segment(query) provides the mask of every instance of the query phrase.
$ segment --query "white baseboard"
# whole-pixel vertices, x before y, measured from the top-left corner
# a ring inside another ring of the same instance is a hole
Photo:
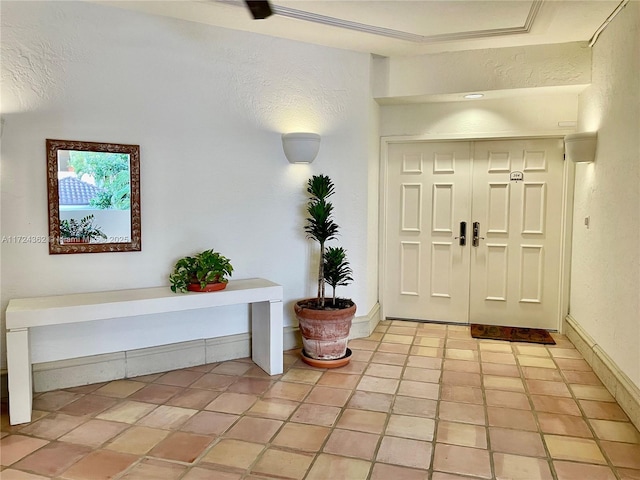
[[[34,392],[42,392],[145,375],[210,363],[218,362],[251,356],[251,334],[246,333],[235,335],[183,342],[160,346],[51,362],[33,364]],[[349,338],[359,338],[368,337],[378,325],[380,312],[379,304],[376,304],[367,315],[354,318]],[[283,331],[283,350],[289,350],[301,347],[302,343],[298,327],[287,326]]]
[[[371,335],[380,321],[380,306],[377,302],[366,315],[357,317],[354,318],[350,332],[349,339],[361,338],[365,338]]]
[[[574,318],[569,315],[564,320],[564,333],[575,346],[589,364],[608,390],[636,427],[640,430],[640,390],[595,341],[578,323]]]
[[[112,353],[41,363],[33,364],[33,387],[35,392],[41,392],[114,380],[126,377],[126,357],[125,352]]]
[[[249,333],[177,343],[166,345],[101,355],[90,356],[58,361],[33,364],[33,372],[34,392],[42,392],[145,375],[238,358],[251,357],[251,338]]]

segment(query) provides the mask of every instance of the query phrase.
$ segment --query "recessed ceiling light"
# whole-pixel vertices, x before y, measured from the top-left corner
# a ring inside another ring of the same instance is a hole
[[[466,99],[476,99],[484,97],[484,94],[478,93],[471,93],[473,94],[468,94],[463,97]]]

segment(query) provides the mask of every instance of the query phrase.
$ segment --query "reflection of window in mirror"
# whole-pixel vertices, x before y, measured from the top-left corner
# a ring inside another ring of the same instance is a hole
[[[92,217],[84,223],[92,226],[92,230],[83,232],[78,228],[67,238],[61,230],[61,242],[66,243],[76,243],[80,241],[99,243],[126,243],[131,241],[130,202],[131,198],[129,164],[131,155],[124,153],[98,152],[70,150],[58,150],[58,179],[59,203],[61,226],[79,225],[84,218]],[[90,236],[81,237],[83,233]]]
[[[119,251],[140,251],[139,155],[139,145],[110,144],[57,140],[47,140],[47,152],[49,204],[50,253],[85,253]]]

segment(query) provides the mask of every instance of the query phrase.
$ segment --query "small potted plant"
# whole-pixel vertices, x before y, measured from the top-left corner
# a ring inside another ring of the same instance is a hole
[[[107,239],[107,236],[103,233],[99,227],[94,224],[94,215],[89,215],[77,220],[73,218],[66,220],[61,220],[60,225],[60,236],[63,243],[89,243],[93,240],[100,239]]]
[[[303,341],[302,360],[309,364],[323,368],[339,367],[349,362],[347,343],[351,326],[356,309],[355,303],[350,299],[336,297],[336,287],[348,285],[352,280],[352,271],[346,257],[346,251],[340,247],[325,248],[326,242],[336,238],[339,228],[332,218],[333,206],[328,199],[334,192],[334,185],[330,178],[324,175],[317,175],[308,180],[307,189],[309,196],[307,207],[308,218],[305,230],[307,237],[319,242],[319,265],[316,297],[296,302],[294,307]],[[329,300],[325,296],[325,283],[333,287],[333,296]]]
[[[228,281],[227,277],[232,275],[233,268],[229,259],[219,253],[209,249],[192,256],[183,257],[177,261],[172,272],[169,277],[172,291],[184,293],[188,291],[203,292],[208,292],[220,290],[226,288]]]

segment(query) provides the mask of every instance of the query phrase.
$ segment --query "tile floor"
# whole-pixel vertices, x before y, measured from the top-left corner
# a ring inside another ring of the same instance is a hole
[[[187,480],[228,480],[273,478],[321,480],[449,480],[472,479],[529,480],[640,480],[640,435],[567,338],[557,334],[555,346],[472,340],[467,327],[392,321],[384,321],[368,339],[351,340],[352,362],[337,370],[316,370],[300,362],[297,351],[284,352],[285,374],[270,378],[247,358],[135,378],[38,394],[34,401],[34,422],[11,427],[3,403],[0,477],[4,480],[68,479]]]

